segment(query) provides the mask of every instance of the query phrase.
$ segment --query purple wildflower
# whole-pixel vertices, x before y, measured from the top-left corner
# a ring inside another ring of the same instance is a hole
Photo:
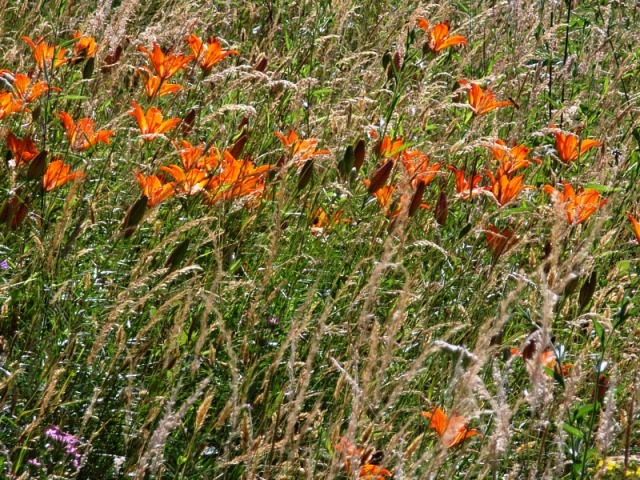
[[[0,269],[1,269],[5,270],[10,268],[9,264],[7,259],[5,259],[0,262]]]
[[[53,425],[44,432],[46,436],[60,443],[64,446],[65,452],[72,457],[72,464],[76,469],[80,469],[82,456],[78,451],[77,446],[81,444],[80,440],[72,434],[62,431],[55,425]]]

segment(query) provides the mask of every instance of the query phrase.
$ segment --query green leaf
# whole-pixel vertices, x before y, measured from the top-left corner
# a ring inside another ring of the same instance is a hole
[[[584,436],[582,432],[578,429],[568,424],[564,423],[562,429],[566,432],[573,436],[583,440]]]

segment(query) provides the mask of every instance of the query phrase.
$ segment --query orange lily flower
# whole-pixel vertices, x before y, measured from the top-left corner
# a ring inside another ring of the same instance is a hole
[[[158,44],[154,43],[151,52],[143,46],[139,46],[137,50],[147,54],[158,76],[163,80],[167,80],[181,69],[186,67],[189,62],[195,58],[193,55],[188,56],[181,54],[176,55],[172,53],[165,54]]]
[[[518,237],[514,235],[514,231],[507,228],[503,229],[499,229],[493,225],[490,225],[486,231],[484,232],[488,247],[492,254],[494,261],[495,261],[504,253],[517,243]]]
[[[148,98],[153,98],[157,96],[162,96],[175,93],[182,89],[182,85],[168,83],[158,76],[154,75],[152,71],[147,67],[141,67],[141,69],[137,70],[137,73],[146,72],[145,92]]]
[[[473,177],[468,180],[465,178],[465,169],[458,169],[450,164],[447,169],[453,172],[456,182],[456,190],[457,194],[460,198],[467,199],[474,195],[477,195],[483,188],[479,186],[479,183],[482,179],[482,175],[478,174],[473,175]]]
[[[83,151],[101,142],[106,144],[110,144],[110,138],[115,132],[107,130],[94,131],[95,124],[91,118],[86,117],[81,119],[76,123],[67,112],[62,111],[58,115],[62,122],[65,128],[67,136],[70,142],[71,149],[78,151]]]
[[[497,138],[494,143],[482,144],[492,150],[494,160],[498,160],[500,164],[498,171],[498,176],[503,174],[510,175],[520,169],[530,166],[532,162],[541,163],[541,160],[537,158],[529,159],[527,157],[531,149],[523,145],[518,145],[511,148],[507,148],[505,142]]]
[[[202,169],[206,171],[210,171],[216,168],[220,161],[220,154],[216,149],[212,149],[208,156],[204,156],[205,145],[194,146],[189,142],[185,140],[182,140],[182,148],[179,148],[178,144],[173,144],[178,150],[182,165],[185,171],[194,168]]]
[[[388,470],[377,465],[366,463],[360,469],[358,477],[367,480],[384,480],[385,477],[391,477],[392,473]]]
[[[392,185],[385,185],[380,188],[373,193],[377,200],[378,205],[380,206],[383,211],[387,214],[392,202],[393,195],[395,191],[396,187]],[[366,179],[362,182],[367,186],[369,186],[371,180]]]
[[[164,184],[158,176],[154,175],[150,175],[146,177],[139,171],[136,175],[136,179],[143,191],[143,195],[147,196],[147,206],[152,207],[156,207],[165,200],[175,194],[175,191],[173,183],[168,183]]]
[[[405,146],[402,138],[394,138],[393,142],[388,135],[385,135],[383,139],[377,143],[374,149],[378,155],[384,158],[388,158],[397,159],[401,153],[406,147]],[[377,133],[375,136],[377,137]]]
[[[207,73],[211,70],[213,66],[228,56],[233,55],[239,55],[239,52],[235,50],[224,50],[218,40],[214,37],[210,38],[205,45],[198,36],[191,34],[186,39],[194,55],[203,71]]]
[[[204,189],[209,180],[207,177],[207,172],[197,168],[193,168],[185,172],[179,165],[170,165],[168,166],[162,166],[160,170],[167,172],[174,178],[177,187],[176,189],[188,195],[193,195]]]
[[[564,189],[562,193],[548,184],[543,187],[545,192],[555,197],[557,203],[563,204],[565,209],[567,221],[571,225],[583,222],[607,202],[606,198],[601,200],[600,193],[593,189],[584,190],[580,189],[578,195],[572,186],[567,182],[563,180]]]
[[[316,236],[320,236],[327,230],[340,222],[349,222],[350,220],[341,218],[344,212],[341,209],[330,217],[326,213],[320,206],[312,214],[310,219],[311,221],[311,233]]]
[[[627,216],[632,224],[634,234],[638,243],[640,244],[640,222],[636,219],[629,213],[627,213]]]
[[[77,179],[84,178],[85,174],[82,172],[78,172],[70,173],[70,166],[65,164],[59,158],[50,163],[45,172],[42,182],[43,189],[48,192],[70,181]]]
[[[416,20],[416,26],[427,32],[429,28],[429,23],[427,19],[423,17],[418,17]]]
[[[141,132],[142,138],[149,141],[176,127],[181,122],[181,118],[174,118],[163,121],[163,116],[160,110],[154,107],[150,107],[145,114],[141,107],[136,102],[132,102],[133,110],[128,112],[128,114],[136,119]]]
[[[327,149],[323,149],[317,150],[318,139],[313,138],[302,140],[299,135],[291,128],[287,136],[286,136],[280,132],[273,132],[280,140],[285,148],[290,150],[294,165],[300,165],[312,157],[320,155],[325,155],[331,152]]]
[[[512,178],[505,174],[499,175],[497,179],[491,172],[486,171],[486,174],[489,178],[491,182],[491,187],[486,189],[490,193],[500,206],[504,206],[516,197],[523,189],[534,188],[528,185],[523,185],[524,176],[520,175]]]
[[[551,370],[556,370],[556,366],[558,372],[564,377],[569,376],[573,367],[573,363],[563,363],[561,367],[558,367],[557,358],[553,348],[548,348],[540,353],[540,363],[542,367]],[[527,358],[523,355],[523,352],[516,348],[511,348],[511,354],[515,356],[519,356],[523,358],[529,371],[533,370],[535,365],[534,360],[535,357]]]
[[[11,93],[7,92],[0,92],[0,120],[10,115],[10,114],[21,110],[22,106],[22,101],[16,101],[14,97]]]
[[[423,183],[425,186],[429,185],[438,173],[440,169],[441,163],[430,164],[430,158],[424,153],[415,149],[415,151],[406,151],[402,152],[401,161],[411,181],[412,186],[416,188],[419,183]]]
[[[13,93],[14,97],[18,103],[26,102],[27,103],[31,102],[39,97],[49,90],[51,89],[45,81],[40,81],[32,83],[31,79],[27,75],[21,74],[14,74],[13,87],[14,91]]]
[[[450,28],[448,22],[443,22],[435,25],[431,31],[430,36],[429,48],[432,52],[437,53],[452,46],[460,45],[465,46],[467,45],[467,41],[465,37],[461,35],[449,35]]]
[[[38,38],[35,42],[30,38],[26,36],[21,37],[32,49],[34,58],[39,69],[43,70],[46,68],[58,68],[69,60],[64,57],[66,50],[63,48],[59,48],[55,46],[49,46],[42,38]]]
[[[431,412],[421,412],[425,418],[430,419],[430,427],[435,430],[440,438],[442,444],[447,448],[451,448],[458,445],[468,438],[482,434],[477,430],[468,428],[468,420],[462,417],[456,416],[449,418],[446,415],[440,408],[435,407]]]
[[[271,165],[266,165],[256,168],[249,160],[238,160],[234,158],[228,150],[225,150],[222,162],[222,169],[220,173],[210,179],[206,187],[210,194],[208,203],[213,204],[220,200],[227,200],[252,195],[257,198],[262,195],[264,188],[264,174],[274,167]]]
[[[555,133],[556,147],[560,160],[564,163],[569,163],[578,159],[580,155],[584,154],[588,150],[602,145],[602,143],[594,139],[585,139],[580,141],[579,137],[575,133],[559,131]],[[551,125],[550,128],[558,129],[556,125]]]
[[[513,106],[513,102],[509,100],[503,101],[496,101],[494,93],[489,89],[483,91],[479,84],[462,79],[458,81],[460,85],[468,90],[469,97],[468,102],[472,110],[475,115],[481,115],[489,112],[495,109],[508,106]]]
[[[18,139],[13,133],[9,132],[7,138],[6,143],[8,148],[13,154],[13,162],[15,163],[14,167],[19,167],[29,162],[40,153],[37,149],[35,144],[29,136],[25,136],[22,140]]]
[[[73,37],[76,41],[73,46],[74,57],[74,61],[80,61],[94,57],[98,50],[98,47],[94,38],[95,37],[87,36],[83,35],[81,30],[77,30],[73,35]]]

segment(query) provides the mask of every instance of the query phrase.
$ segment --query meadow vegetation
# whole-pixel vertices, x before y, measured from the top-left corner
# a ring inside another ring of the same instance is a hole
[[[437,3],[389,0],[376,2],[270,0],[263,2],[0,0],[0,363],[0,468],[2,478],[147,479],[434,478],[574,479],[640,477],[638,300],[640,131],[640,14],[634,1],[449,1]]]

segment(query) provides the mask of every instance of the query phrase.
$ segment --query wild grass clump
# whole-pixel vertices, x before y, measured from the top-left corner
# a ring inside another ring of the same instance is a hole
[[[0,469],[6,478],[370,478],[614,478],[639,476],[637,303],[638,291],[640,130],[637,123],[639,19],[635,7],[618,2],[452,2],[440,4],[329,2],[226,3],[207,6],[174,1],[70,2],[56,0],[37,4],[0,2],[0,152],[4,157],[0,186]]]

